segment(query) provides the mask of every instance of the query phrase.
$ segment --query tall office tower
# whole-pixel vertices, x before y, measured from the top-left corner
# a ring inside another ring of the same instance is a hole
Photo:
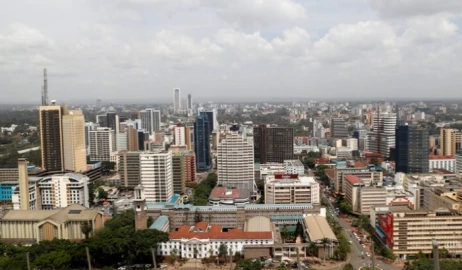
[[[332,139],[333,138],[345,138],[349,137],[349,135],[347,127],[345,122],[343,118],[332,118],[331,120],[331,124],[330,129]]]
[[[215,130],[217,130],[219,129],[219,125],[217,119],[217,110],[215,109],[205,111],[206,115],[207,114],[210,124],[209,128],[211,133]]]
[[[116,145],[115,134],[114,130],[109,128],[106,127],[102,128],[98,128],[94,131],[90,131],[90,161],[110,161],[111,153],[116,150]]]
[[[386,157],[390,157],[390,148],[395,147],[395,130],[397,125],[396,114],[390,113],[378,113],[374,115],[373,130],[368,133],[368,137],[367,146],[369,151],[379,153]]]
[[[102,115],[96,115],[96,123],[101,127],[108,127],[107,116],[106,114]]]
[[[194,145],[196,157],[196,167],[198,171],[204,171],[209,170],[212,166],[211,154],[210,143],[210,137],[211,133],[210,124],[211,124],[207,114],[204,112],[200,112],[196,115],[196,119],[194,125],[194,137],[195,143]]]
[[[22,198],[22,200],[20,200],[20,209],[23,210],[29,210],[30,208],[29,185],[28,175],[27,164],[27,160],[22,158],[21,158],[19,159],[18,160],[18,176],[19,191],[20,195]]]
[[[141,151],[146,150],[145,146],[145,142],[148,141],[149,141],[149,133],[144,130],[138,130],[138,149]]]
[[[119,133],[119,117],[116,112],[109,112],[106,114],[107,120],[107,125],[105,125],[113,130],[114,130],[115,134]]]
[[[81,110],[68,110],[66,104],[63,108],[62,125],[63,143],[64,165],[64,169],[67,171],[78,172],[82,172],[87,170],[86,158],[85,121],[83,113]]]
[[[247,137],[239,132],[239,127],[234,125],[224,139],[218,144],[217,151],[217,161],[218,183],[223,186],[231,188],[235,187],[248,190],[253,191],[255,186],[254,163],[253,137]]]
[[[401,125],[396,128],[396,150],[395,154],[396,172],[411,173],[428,173],[429,169],[429,135],[428,130],[417,126]]]
[[[183,194],[185,191],[185,171],[186,171],[184,158],[183,154],[180,152],[178,153],[173,153],[172,156],[172,166],[173,188],[173,192],[179,194]]]
[[[454,156],[457,152],[457,151],[461,149],[461,134],[458,130],[446,128],[442,128],[440,131],[440,143],[441,155],[452,156]]]
[[[181,154],[183,155],[183,159],[185,164],[185,182],[194,182],[196,179],[196,160],[195,155],[193,151],[182,151]]]
[[[121,185],[126,188],[133,188],[140,184],[140,156],[141,152],[135,151],[137,152],[129,151],[123,151],[119,153],[119,173],[120,177]]]
[[[193,106],[192,95],[190,94],[188,94],[187,99],[187,108],[188,112],[191,112],[193,108]]]
[[[160,110],[156,110],[151,108],[147,108],[147,109],[140,111],[141,123],[141,128],[145,130],[151,135],[161,130],[161,115]]]
[[[64,170],[63,150],[62,131],[62,115],[61,106],[53,105],[47,106],[40,106],[39,112],[40,114],[40,129],[41,147],[42,169],[52,172],[52,171],[59,172]]]
[[[125,134],[126,132],[127,136],[127,150],[130,151],[138,151],[139,147],[138,140],[138,131],[132,126],[127,126]]]
[[[315,119],[313,121],[313,129],[312,136],[318,138],[325,138],[325,134],[326,130],[323,125],[321,120]]]
[[[458,150],[455,157],[456,157],[456,168],[455,172],[459,178],[462,177],[462,150]]]
[[[293,159],[294,155],[294,146],[293,142],[294,134],[294,129],[291,127],[268,127],[262,125],[254,127],[253,131],[254,141],[254,151],[255,163],[263,164],[272,162],[283,163],[284,160],[288,160]]]
[[[140,154],[140,182],[144,189],[146,201],[162,202],[166,202],[170,201],[173,195],[173,184],[172,161],[172,153],[169,151],[163,151],[159,152],[144,152]]]
[[[174,89],[173,99],[174,113],[177,114],[178,114],[181,109],[181,101],[180,90],[181,89],[178,88]]]

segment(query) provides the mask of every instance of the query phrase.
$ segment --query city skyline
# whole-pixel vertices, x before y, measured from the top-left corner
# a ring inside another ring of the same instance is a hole
[[[171,89],[177,87],[199,99],[225,99],[231,97],[255,99],[262,96],[277,98],[294,97],[321,98],[328,92],[330,97],[341,98],[363,95],[373,98],[436,98],[440,96],[457,97],[461,71],[457,62],[451,60],[462,54],[460,20],[462,5],[459,1],[407,1],[401,4],[396,1],[360,0],[322,2],[286,0],[260,1],[155,1],[123,0],[116,3],[94,2],[65,4],[51,0],[44,3],[5,3],[8,12],[1,16],[0,38],[1,42],[0,59],[2,91],[8,94],[2,102],[39,103],[43,77],[43,68],[47,68],[49,98],[64,102],[99,98],[118,102],[151,96],[153,101],[171,101]],[[34,16],[48,11],[52,16]]]

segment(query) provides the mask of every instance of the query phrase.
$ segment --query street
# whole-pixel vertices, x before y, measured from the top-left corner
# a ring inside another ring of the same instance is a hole
[[[371,265],[372,261],[371,257],[368,257],[365,255],[366,251],[359,243],[356,238],[352,237],[353,231],[350,223],[346,222],[343,218],[339,218],[334,206],[333,206],[331,201],[327,195],[324,192],[322,193],[323,199],[327,206],[327,215],[333,217],[342,227],[344,231],[348,241],[351,241],[351,258],[350,262],[356,270],[357,269],[362,266],[367,266]],[[383,269],[392,270],[400,270],[401,268],[383,262],[376,259],[376,266]],[[362,259],[361,252],[364,254]]]

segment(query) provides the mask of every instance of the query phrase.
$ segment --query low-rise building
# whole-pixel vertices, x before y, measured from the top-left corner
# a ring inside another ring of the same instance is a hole
[[[313,177],[299,176],[296,174],[281,174],[279,173],[267,178],[264,186],[265,196],[265,204],[286,204],[307,203],[320,204],[320,192],[319,183],[316,182]]]
[[[258,224],[249,225],[249,230],[244,230],[236,228],[225,230],[221,225],[212,225],[206,222],[200,222],[193,225],[183,225],[176,231],[169,232],[169,241],[158,244],[157,255],[169,256],[174,250],[178,256],[185,258],[206,258],[219,255],[219,250],[221,245],[225,245],[227,251],[234,255],[237,252],[244,255],[245,246],[253,246],[270,245],[274,243],[273,226],[268,218],[260,217],[254,217],[258,219]]]
[[[305,174],[305,170],[304,166],[300,160],[284,160],[284,169],[286,174],[296,174],[301,176]]]
[[[434,168],[435,169],[444,169],[453,172],[455,172],[456,168],[456,160],[454,156],[444,156],[430,155],[429,158],[429,172],[432,172]]]
[[[248,204],[250,199],[250,190],[246,189],[231,188],[220,186],[216,186],[212,191],[209,197],[209,205],[215,206],[224,205],[229,205],[233,206],[242,205]]]
[[[51,241],[55,238],[60,239],[65,239],[73,241],[79,241],[85,239],[85,235],[82,233],[81,226],[82,222],[90,222],[92,229],[92,233],[103,227],[103,217],[99,210],[85,208],[84,206],[74,204],[61,209],[47,210],[11,210],[5,213],[0,219],[0,228],[2,241],[16,243],[33,244],[45,240]]]
[[[367,181],[362,179],[357,176],[353,175],[346,175],[345,177],[344,186],[345,200],[351,204],[353,212],[356,212],[364,214],[368,214],[372,205],[381,205],[385,204],[387,192],[385,188],[378,186],[373,185],[371,181]]]

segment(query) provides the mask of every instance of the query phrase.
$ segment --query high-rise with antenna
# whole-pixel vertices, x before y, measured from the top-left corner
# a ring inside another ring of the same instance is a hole
[[[48,69],[44,68],[44,82],[42,88],[42,106],[47,106],[48,104],[48,94],[47,77],[47,70]]]

